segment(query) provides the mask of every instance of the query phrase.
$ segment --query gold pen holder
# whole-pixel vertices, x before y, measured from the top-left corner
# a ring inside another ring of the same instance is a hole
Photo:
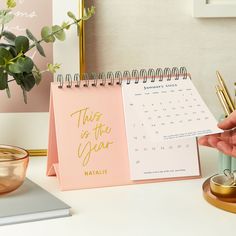
[[[210,204],[218,208],[232,213],[236,213],[236,196],[234,195],[235,187],[232,186],[231,188],[225,188],[224,183],[222,186],[222,177],[218,177],[223,175],[214,175],[206,180],[203,184],[202,186],[203,194],[204,199]]]
[[[225,184],[230,181],[228,179],[224,174],[220,174],[218,175],[212,176],[210,179],[210,189],[212,193],[213,194],[217,197],[224,201],[231,202],[236,202],[236,183],[233,182],[232,184]]]

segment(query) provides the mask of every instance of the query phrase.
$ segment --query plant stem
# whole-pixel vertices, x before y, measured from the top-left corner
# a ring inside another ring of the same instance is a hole
[[[71,25],[77,24],[82,20],[80,19],[78,20],[73,22],[68,25],[65,26],[58,30],[53,32],[49,35],[47,36],[49,37],[53,36],[59,32],[62,31],[68,27],[73,26]],[[35,43],[33,44],[29,47],[28,51],[35,47],[37,45]],[[43,42],[44,41],[45,41],[43,38],[37,41],[38,45],[39,44]]]
[[[16,56],[16,57],[11,59],[9,62],[12,62],[16,60],[23,55],[25,54],[21,52]]]

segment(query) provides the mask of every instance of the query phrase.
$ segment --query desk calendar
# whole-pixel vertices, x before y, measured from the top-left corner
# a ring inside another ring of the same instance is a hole
[[[183,179],[200,177],[200,169],[196,136],[209,133],[220,132],[213,117],[197,93],[185,70],[173,68],[170,74],[170,69],[163,70],[159,69],[154,74],[154,70],[142,71],[108,73],[92,74],[91,79],[79,81],[76,74],[73,80],[72,75],[67,75],[65,79],[61,76],[58,82],[52,83],[51,88],[50,113],[50,126],[48,156],[48,175],[57,175],[62,190],[99,187]],[[86,75],[85,79],[90,77]]]

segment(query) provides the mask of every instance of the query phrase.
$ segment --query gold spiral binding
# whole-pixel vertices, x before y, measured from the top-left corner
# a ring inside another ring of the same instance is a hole
[[[171,79],[177,80],[181,77],[183,79],[191,78],[187,71],[186,67],[181,67],[179,68],[175,67],[171,68],[167,67],[163,69],[159,68],[155,69],[151,68],[147,70],[143,69],[139,70],[135,69],[131,71],[126,70],[122,73],[121,71],[111,72],[111,71],[106,74],[104,72],[98,73],[93,72],[89,74],[90,73],[84,73],[81,77],[79,74],[75,74],[72,80],[72,75],[66,74],[65,78],[60,73],[57,77],[57,82],[59,83],[58,88],[63,88],[64,84],[66,85],[66,88],[71,88],[73,87],[80,88],[81,86],[86,87],[92,86],[93,87],[110,85],[108,86],[121,85],[125,80],[127,85],[131,84],[131,81],[134,81],[135,84],[137,84],[141,81],[146,84],[148,81],[153,82],[157,81],[162,82],[164,79],[168,81],[173,80]]]

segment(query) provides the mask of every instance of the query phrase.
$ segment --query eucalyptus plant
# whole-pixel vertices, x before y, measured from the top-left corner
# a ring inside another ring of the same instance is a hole
[[[71,21],[64,22],[60,25],[46,26],[41,29],[41,39],[36,38],[29,29],[26,29],[26,34],[17,36],[12,32],[5,30],[5,26],[14,19],[14,15],[12,11],[17,5],[15,0],[6,0],[6,9],[0,10],[0,90],[6,90],[9,99],[11,95],[8,83],[15,82],[22,88],[25,103],[27,103],[27,94],[35,85],[39,85],[42,78],[42,74],[47,71],[54,73],[61,66],[58,64],[48,64],[44,71],[40,71],[39,69],[32,59],[26,54],[35,47],[41,56],[46,57],[42,44],[43,43],[53,43],[57,40],[62,41],[66,40],[66,31],[69,30],[72,25],[76,25],[78,34],[79,34],[79,25],[82,20],[85,21],[92,17],[95,13],[95,8],[92,6],[91,8],[85,9],[85,16],[79,19],[71,12],[66,13]]]

